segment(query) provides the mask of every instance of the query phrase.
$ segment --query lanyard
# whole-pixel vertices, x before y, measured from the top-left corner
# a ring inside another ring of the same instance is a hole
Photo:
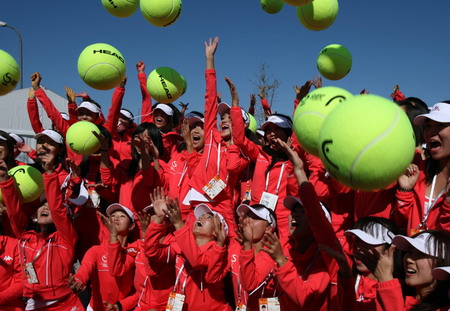
[[[435,204],[439,198],[444,192],[446,188],[444,185],[444,187],[438,195],[433,199],[434,190],[435,190],[436,179],[437,175],[434,175],[431,188],[430,195],[428,198],[428,209],[426,205],[424,205],[424,216],[422,220],[416,229],[420,229],[424,227],[426,228],[427,226],[427,221],[431,212],[434,208]]]
[[[250,293],[249,292],[249,296],[256,292],[258,290],[263,286],[268,284],[268,283],[272,277],[272,272],[270,272],[262,283]],[[263,295],[264,293],[264,289],[263,287],[262,294]]]
[[[282,177],[286,163],[287,162],[284,162],[281,167],[280,173],[277,185],[275,194],[279,195],[278,194],[278,191],[281,183]],[[268,190],[270,175],[270,170],[267,174],[266,179],[265,191],[267,192]]]
[[[179,181],[177,186],[179,187],[182,182],[183,179],[186,173],[187,169],[187,162],[185,162],[184,165],[184,167]]]
[[[40,255],[43,249],[47,244],[47,242],[45,242],[43,246],[39,249],[33,260],[32,259],[31,263],[34,263]],[[22,243],[22,247],[24,262],[25,263],[27,262],[26,255],[25,246],[28,240],[29,239],[23,241],[25,242]],[[51,242],[51,241],[52,240],[48,241]]]

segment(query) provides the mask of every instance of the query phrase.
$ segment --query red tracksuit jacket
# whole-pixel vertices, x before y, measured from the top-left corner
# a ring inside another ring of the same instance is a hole
[[[91,283],[92,294],[90,304],[93,310],[105,310],[103,301],[113,304],[131,294],[133,289],[134,269],[134,264],[132,269],[119,271],[118,267],[110,268],[119,262],[114,257],[110,259],[111,255],[119,256],[121,252],[115,252],[112,249],[120,247],[119,242],[112,244],[105,241],[100,245],[94,246],[87,251],[82,261],[79,269],[73,277],[85,285],[90,279]],[[130,246],[126,251],[130,254],[129,260],[133,263],[138,250],[134,247]],[[111,272],[114,268],[116,273]]]
[[[410,310],[413,306],[419,302],[418,300],[413,297],[409,296],[404,297],[403,295],[401,286],[398,279],[394,279],[389,281],[383,282],[378,282],[376,290],[376,310],[383,311],[403,311]]]
[[[158,232],[165,232],[165,225],[151,223],[147,229],[147,233],[152,239],[146,239],[146,254],[151,260],[169,263],[176,266],[176,274],[180,276],[177,285],[173,287],[177,293],[184,293],[185,297],[185,302],[183,308],[184,311],[192,310],[217,311],[231,311],[231,307],[226,303],[223,288],[223,269],[217,269],[217,267],[225,267],[227,263],[225,248],[222,248],[222,256],[213,256],[212,248],[218,247],[216,243],[212,241],[200,247],[196,244],[194,236],[190,228],[186,226],[174,233],[175,241],[169,245],[161,244],[158,238]]]
[[[18,241],[17,239],[5,236],[0,236],[0,310],[11,311],[18,311],[23,310],[24,305],[22,299],[22,287],[21,274],[22,268],[19,260],[17,248],[18,248]]]
[[[1,184],[2,192],[8,207],[8,213],[12,223],[20,238],[18,246],[19,258],[21,263],[32,263],[38,279],[38,284],[29,284],[24,271],[22,275],[23,296],[26,297],[45,300],[52,300],[65,299],[64,297],[77,297],[72,292],[68,286],[68,277],[72,269],[74,249],[77,240],[77,236],[64,206],[57,174],[54,173],[49,175],[44,174],[45,191],[53,220],[57,230],[49,235],[45,236],[34,231],[24,231],[23,224],[26,217],[21,210],[20,204],[12,178]]]
[[[232,171],[228,171],[228,150],[237,147],[233,146],[226,146],[217,127],[217,119],[218,107],[216,99],[217,95],[216,76],[216,72],[213,68],[205,70],[206,86],[204,124],[205,147],[201,158],[192,178],[190,180],[190,186],[202,194],[206,195],[203,187],[213,179],[217,175],[228,185],[209,203],[212,209],[220,213],[226,220],[230,228],[229,233],[234,236],[234,228],[236,228],[235,219],[235,206],[233,206],[233,195],[240,172],[247,166],[245,164],[237,163],[239,169]],[[218,161],[220,155],[220,163]],[[240,115],[241,120],[243,115]]]

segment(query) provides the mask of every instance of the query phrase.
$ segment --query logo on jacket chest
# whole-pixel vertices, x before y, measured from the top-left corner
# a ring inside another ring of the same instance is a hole
[[[107,255],[103,255],[102,258],[102,262],[100,263],[101,267],[106,268],[108,268],[107,259]]]

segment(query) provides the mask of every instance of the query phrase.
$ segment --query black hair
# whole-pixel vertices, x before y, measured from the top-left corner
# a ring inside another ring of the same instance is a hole
[[[424,143],[423,132],[423,127],[418,125],[415,125],[414,122],[415,117],[421,114],[425,114],[429,112],[428,108],[424,102],[425,107],[414,102],[409,100],[402,100],[400,101],[396,101],[396,104],[400,106],[405,108],[406,115],[407,115],[410,121],[413,128],[414,134],[415,136],[416,146],[420,146]]]
[[[436,160],[432,159],[432,157],[428,157],[425,170],[425,178],[426,184],[431,184],[432,181],[434,176],[438,173],[440,169],[439,162]],[[440,101],[440,103],[450,104],[450,100],[442,100],[444,101]]]
[[[422,100],[416,97],[408,97],[404,100],[411,102],[414,106],[420,106],[422,108],[427,110],[428,113],[429,109],[426,103]]]
[[[148,136],[152,139],[153,143],[159,151],[159,156],[162,157],[164,151],[161,133],[154,123],[149,122],[145,122],[138,125],[134,131],[132,135],[132,140],[138,135],[144,132],[147,132]],[[132,146],[132,158],[128,172],[128,176],[132,178],[136,175],[139,169],[139,162],[141,158],[140,154],[136,150],[134,146]]]
[[[422,300],[411,309],[412,310],[416,311],[423,310],[436,310],[442,307],[450,306],[450,300],[448,295],[449,289],[450,281],[436,281],[436,284],[434,288],[431,292],[421,299]],[[434,239],[434,249],[436,250],[436,254],[443,254],[445,258],[439,257],[433,257],[433,263],[434,267],[450,266],[450,253],[448,250],[450,247],[450,234],[447,232],[435,230],[427,230],[412,236],[413,238],[418,236],[424,233],[430,233]]]
[[[7,165],[8,169],[10,169],[16,166],[14,154],[14,147],[16,143],[16,142],[7,132],[0,130],[0,136],[4,138],[6,140],[1,140],[5,142],[8,149],[8,155],[6,159],[4,159],[4,160]]]

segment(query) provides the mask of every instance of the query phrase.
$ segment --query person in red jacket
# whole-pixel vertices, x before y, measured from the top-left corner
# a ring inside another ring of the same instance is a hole
[[[416,165],[412,165],[408,168],[407,172],[398,179],[398,188],[396,193],[397,201],[394,211],[394,217],[399,226],[406,229],[407,235],[410,236],[418,232],[429,229],[436,229],[445,230],[450,232],[450,203],[447,202],[445,194],[447,189],[449,172],[450,150],[450,101],[444,101],[434,105],[429,113],[420,115],[414,119],[414,123],[424,127],[424,138],[427,145],[427,151],[429,156],[423,164]]]
[[[107,217],[101,215],[103,221],[110,233],[109,241],[103,241],[101,245],[91,247],[86,253],[76,274],[69,279],[69,286],[76,292],[84,288],[89,281],[91,281],[91,300],[87,310],[106,310],[107,304],[120,306],[120,301],[133,293],[133,289],[134,269],[129,269],[123,273],[112,273],[113,267],[118,261],[113,257],[109,256],[115,249],[121,247],[124,251],[134,255],[131,260],[133,262],[137,252],[137,248],[132,246],[127,247],[127,240],[130,232],[135,226],[133,212],[126,207],[116,203],[109,205],[106,211]]]
[[[57,174],[54,169],[55,156],[49,155],[41,160],[45,171],[44,178],[45,193],[47,198],[47,203],[38,208],[36,215],[36,230],[25,231],[29,218],[23,213],[13,180],[2,169],[0,186],[5,203],[8,208],[8,215],[15,233],[19,238],[18,247],[19,259],[23,268],[21,274],[22,278],[23,296],[27,299],[26,310],[52,311],[67,310],[85,310],[77,296],[73,293],[67,285],[69,275],[72,269],[74,250],[77,239],[77,235],[66,212],[66,208],[63,204],[63,199]]]
[[[449,305],[448,294],[448,288],[446,284],[438,283],[433,277],[432,272],[434,268],[450,265],[450,254],[448,251],[450,247],[450,234],[441,231],[431,230],[427,230],[410,237],[400,235],[393,237],[393,243],[397,249],[405,252],[403,261],[405,276],[405,284],[413,288],[414,292],[413,296],[408,296],[403,294],[401,284],[398,278],[394,278],[393,272],[394,260],[392,251],[386,254],[380,254],[380,259],[374,274],[379,282],[377,285],[377,310],[389,311],[392,310],[414,310],[422,303],[432,303],[433,307],[426,310],[434,310]],[[435,290],[439,292],[437,296]]]
[[[18,240],[14,238],[2,235],[0,235],[0,310],[9,311],[18,311],[23,310],[24,304],[22,299],[22,294],[21,265],[18,254]]]
[[[354,289],[356,295],[355,304],[355,310],[376,310],[376,290],[378,282],[374,272],[378,264],[378,257],[387,255],[392,251],[391,247],[393,237],[400,232],[395,223],[388,219],[380,217],[372,217],[368,216],[360,219],[356,222],[352,229],[346,231],[345,234],[348,238],[352,249],[353,264],[356,275],[354,275],[355,282],[353,288],[349,288],[348,290]],[[397,264],[394,271],[396,276],[401,275]]]
[[[441,267],[433,269],[432,274],[435,279],[439,282],[443,284],[444,285],[438,286],[440,287],[442,286],[447,289],[448,293],[447,294],[448,299],[450,300],[450,266],[445,266],[447,267]],[[448,305],[444,307],[439,309],[439,311],[448,311],[450,308],[450,302],[449,303]],[[445,294],[441,292],[437,293],[440,297],[445,296]],[[429,296],[435,296],[433,295],[429,294],[431,295]]]
[[[15,142],[13,138],[7,133],[1,130],[0,131],[0,160],[4,162],[6,166],[10,169],[16,166],[14,150]]]
[[[230,306],[226,303],[223,288],[223,270],[227,264],[226,251],[224,247],[228,232],[228,227],[221,214],[213,211],[207,204],[200,204],[196,207],[194,212],[196,220],[192,226],[185,225],[181,217],[181,213],[175,200],[172,204],[160,201],[159,203],[153,201],[155,213],[147,230],[145,240],[145,253],[150,260],[164,262],[176,266],[176,278],[172,293],[167,297],[168,303],[172,300],[182,305],[184,310],[231,311]],[[166,230],[165,219],[169,219],[175,228],[174,237],[174,242],[167,245],[160,242],[161,234]],[[221,256],[213,256],[216,252],[221,252]]]

